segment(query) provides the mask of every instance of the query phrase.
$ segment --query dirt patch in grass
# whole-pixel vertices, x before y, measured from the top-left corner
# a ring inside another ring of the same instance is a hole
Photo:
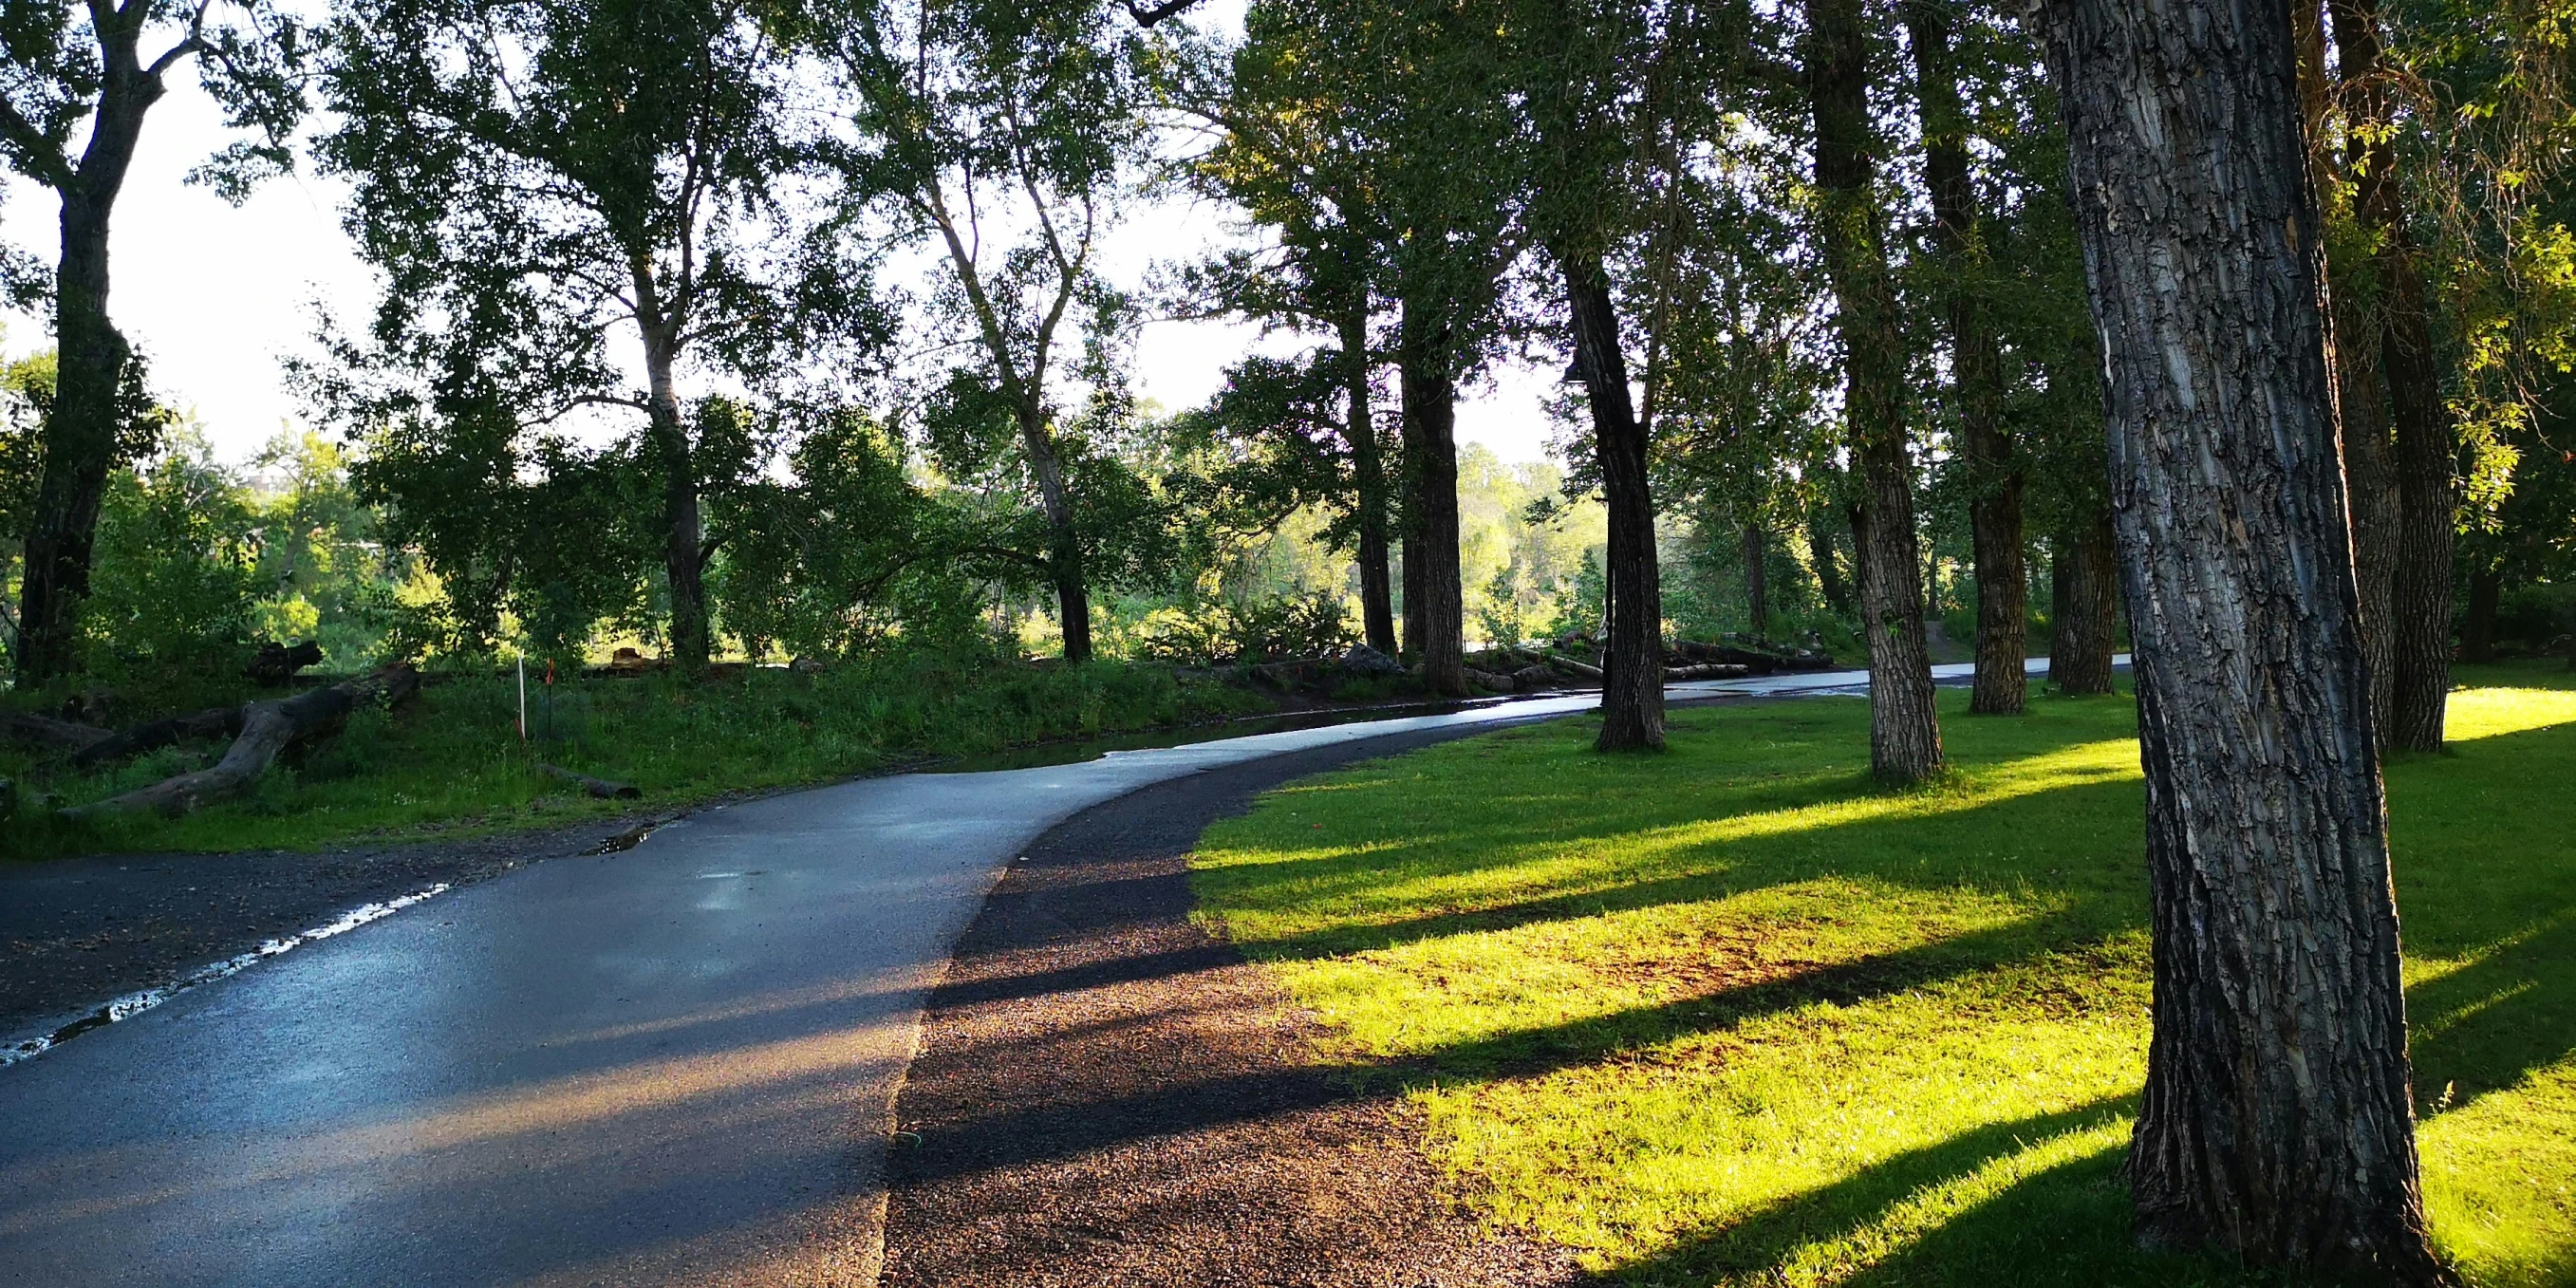
[[[1576,1281],[1572,1259],[1560,1250],[1482,1228],[1454,1202],[1452,1184],[1412,1147],[1422,1133],[1400,1105],[1359,1093],[1347,1075],[1317,1061],[1313,1020],[1293,1009],[1267,974],[1192,924],[1187,856],[1205,822],[1244,809],[1254,792],[1334,765],[1420,746],[1445,736],[1431,732],[1294,755],[1168,783],[1084,813],[1044,836],[1006,876],[963,940],[925,1018],[923,1050],[896,1108],[901,1128],[890,1163],[885,1284],[895,1286],[1250,1285],[1306,1286],[1549,1285]]]

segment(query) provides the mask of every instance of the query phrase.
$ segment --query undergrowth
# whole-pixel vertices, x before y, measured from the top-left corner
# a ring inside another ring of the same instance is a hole
[[[1077,667],[915,655],[852,663],[811,675],[764,667],[691,684],[666,674],[567,681],[550,695],[538,676],[529,681],[531,720],[540,741],[520,742],[516,678],[490,673],[438,677],[403,710],[363,712],[301,763],[280,763],[244,798],[173,820],[146,815],[76,825],[57,820],[52,809],[101,799],[201,764],[220,744],[172,748],[100,772],[75,774],[21,749],[0,750],[0,777],[20,780],[18,814],[0,829],[0,856],[26,858],[91,851],[297,848],[367,837],[413,837],[549,823],[636,807],[633,802],[597,802],[535,771],[540,760],[637,786],[655,808],[724,793],[830,780],[930,756],[969,755],[1033,743],[1259,713],[1272,705],[1253,692],[1154,665],[1101,661]]]

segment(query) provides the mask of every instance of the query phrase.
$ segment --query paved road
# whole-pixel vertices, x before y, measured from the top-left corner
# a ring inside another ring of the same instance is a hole
[[[1468,729],[1591,708],[1581,695],[1394,721],[1269,734],[1027,770],[869,779],[710,811],[670,825],[625,854],[553,861],[436,898],[366,928],[312,945],[0,1072],[0,1282],[54,1285],[865,1284],[873,1281],[881,1227],[880,1152],[927,986],[994,879],[1025,844],[1074,812],[1161,780],[1270,755],[1428,728]],[[1674,685],[1674,698],[1852,691],[1860,672]]]

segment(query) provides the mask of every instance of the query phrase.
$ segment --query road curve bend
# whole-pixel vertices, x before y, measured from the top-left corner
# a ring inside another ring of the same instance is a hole
[[[927,988],[993,881],[1029,841],[1077,811],[1163,780],[1273,755],[1428,730],[1466,731],[1592,709],[1598,699],[1583,694],[1361,725],[1289,731],[1005,772],[865,779],[709,811],[669,824],[626,853],[539,863],[317,943],[0,1071],[0,1284],[94,1285],[872,1284],[882,1247],[881,1156]],[[1675,685],[1675,699],[1853,691],[1863,672]]]

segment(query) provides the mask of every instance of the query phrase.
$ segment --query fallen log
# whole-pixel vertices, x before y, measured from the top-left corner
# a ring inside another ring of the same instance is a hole
[[[22,744],[76,753],[94,744],[113,737],[112,731],[91,725],[25,713],[0,712],[0,733]]]
[[[1510,677],[1472,668],[1463,668],[1464,678],[1471,684],[1496,693],[1510,693],[1516,691],[1514,682]]]
[[[1548,664],[1555,666],[1577,676],[1594,680],[1604,679],[1604,673],[1601,668],[1556,654],[1550,654],[1547,659]]]
[[[319,642],[309,641],[289,647],[269,640],[261,644],[254,658],[245,671],[245,675],[255,683],[264,686],[283,685],[292,679],[296,672],[319,664],[324,657]]]
[[[1700,664],[1664,667],[1667,681],[1742,677],[1751,674],[1752,668],[1743,664],[1725,663]]]
[[[381,701],[395,706],[419,691],[420,675],[408,664],[397,664],[349,681],[308,691],[286,699],[254,701],[240,708],[240,731],[215,766],[186,773],[93,804],[61,811],[64,817],[72,819],[148,810],[170,815],[183,814],[203,804],[238,794],[257,781],[289,745],[336,731],[356,708]]]
[[[91,743],[72,753],[71,762],[75,767],[86,768],[107,761],[134,756],[189,739],[239,735],[244,707],[212,708],[132,727]]]
[[[601,799],[636,799],[642,796],[640,789],[634,786],[588,776],[548,763],[540,762],[537,767],[543,773],[579,786],[590,796]]]

